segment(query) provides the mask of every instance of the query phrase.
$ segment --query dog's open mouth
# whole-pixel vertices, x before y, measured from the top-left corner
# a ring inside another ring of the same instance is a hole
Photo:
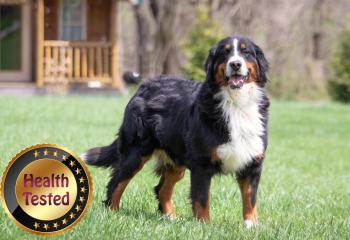
[[[228,83],[231,89],[237,89],[241,88],[244,84],[244,83],[248,78],[249,74],[245,75],[245,76],[237,74],[232,74],[234,75],[230,75],[232,76],[228,78]]]

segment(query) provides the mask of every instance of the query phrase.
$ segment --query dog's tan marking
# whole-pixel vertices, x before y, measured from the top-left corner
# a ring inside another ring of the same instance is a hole
[[[162,212],[167,215],[173,217],[177,216],[176,215],[174,209],[173,210],[172,197],[173,191],[175,184],[183,178],[185,171],[185,167],[177,167],[179,168],[168,169],[162,172],[162,177],[161,181],[162,183],[160,188],[158,198],[159,196],[159,201],[162,207]]]
[[[143,167],[146,162],[150,160],[151,157],[149,156],[145,157],[143,157],[140,165],[138,169],[134,172],[130,178],[123,181],[119,183],[113,192],[111,202],[111,207],[109,207],[113,210],[119,210],[120,206],[120,202],[122,195],[124,192],[128,184],[131,180]]]
[[[219,87],[228,85],[227,81],[225,81],[225,69],[226,67],[224,63],[222,63],[216,67],[215,80],[216,83]]]
[[[124,191],[131,179],[132,178],[125,180],[119,183],[118,184],[112,195],[112,200],[111,209],[114,210],[119,210],[120,206],[120,200],[122,195]]]
[[[249,73],[249,79],[245,82],[247,83],[256,82],[257,80],[257,67],[255,63],[247,61],[246,63]]]
[[[253,207],[251,200],[252,191],[252,187],[250,182],[250,178],[244,178],[246,179],[238,180],[238,181],[241,193],[243,209],[243,216],[244,220],[249,220],[256,224],[258,220],[257,210],[256,203]]]
[[[246,44],[245,43],[241,43],[240,46],[240,47],[242,50],[246,49]]]
[[[220,160],[220,159],[217,153],[217,147],[213,147],[215,148],[212,148],[211,153],[211,162],[214,163],[219,162]]]
[[[203,221],[205,223],[210,223],[209,206],[209,196],[207,201],[204,207],[197,201],[193,203],[193,213],[194,217],[196,217],[199,221]]]

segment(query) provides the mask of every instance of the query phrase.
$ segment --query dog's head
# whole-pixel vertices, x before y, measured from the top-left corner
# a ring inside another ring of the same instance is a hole
[[[222,40],[211,48],[205,64],[205,69],[207,76],[207,80],[213,87],[228,87],[234,90],[240,89],[245,84],[254,82],[260,86],[263,87],[267,81],[266,73],[267,73],[269,65],[260,47],[259,47],[246,37],[229,37]]]

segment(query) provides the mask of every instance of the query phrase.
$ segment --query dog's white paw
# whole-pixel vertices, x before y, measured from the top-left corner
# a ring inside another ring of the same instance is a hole
[[[176,215],[174,214],[167,214],[166,216],[169,220],[173,221],[177,219]]]
[[[249,229],[253,228],[257,226],[257,222],[255,222],[251,220],[244,220],[244,226],[248,229]]]
[[[165,214],[161,217],[163,217],[163,219],[171,221],[173,221],[177,219],[176,215],[170,214]]]

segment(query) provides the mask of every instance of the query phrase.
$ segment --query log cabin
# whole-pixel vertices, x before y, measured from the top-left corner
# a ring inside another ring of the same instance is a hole
[[[0,0],[0,82],[30,82],[41,88],[56,82],[65,82],[69,84],[79,83],[86,84],[92,83],[122,90],[124,86],[120,76],[118,62],[117,31],[117,0]]]

